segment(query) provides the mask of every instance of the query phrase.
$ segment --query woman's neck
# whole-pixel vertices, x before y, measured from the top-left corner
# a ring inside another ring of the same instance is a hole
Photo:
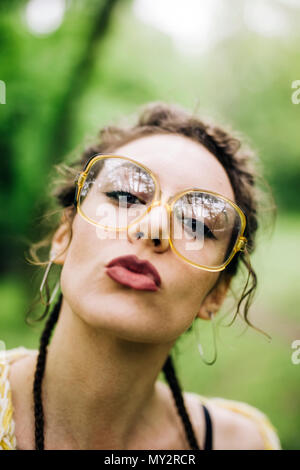
[[[156,384],[157,377],[163,366],[172,344],[157,345],[134,342],[114,336],[111,331],[93,328],[72,312],[67,303],[63,302],[58,321],[47,353],[45,373],[43,380],[43,404],[45,423],[44,432],[47,436],[47,429],[59,429],[59,438],[69,446],[86,449],[91,448],[124,449],[131,445],[140,433],[148,432],[151,426],[155,426],[160,422],[162,409],[161,397]],[[45,444],[47,447],[47,440],[45,436]]]

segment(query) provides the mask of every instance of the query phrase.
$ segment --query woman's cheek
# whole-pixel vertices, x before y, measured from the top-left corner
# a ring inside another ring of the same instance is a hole
[[[73,229],[73,238],[71,247],[72,259],[76,260],[79,263],[87,263],[89,259],[94,260],[97,255],[99,258],[99,251],[105,242],[105,240],[102,240],[97,237],[97,227],[94,226],[81,219],[80,221],[78,220]]]
[[[217,277],[217,273],[213,273],[197,270],[197,273],[188,273],[189,269],[174,286],[173,290],[173,305],[178,315],[182,312],[186,312],[185,316],[189,319],[186,321],[191,322],[199,310],[202,303],[207,295],[215,284]]]

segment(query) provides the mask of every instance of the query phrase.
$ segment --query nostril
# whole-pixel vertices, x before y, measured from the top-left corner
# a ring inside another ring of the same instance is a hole
[[[144,235],[144,233],[142,232],[137,232],[136,234],[136,238],[139,239],[143,237]]]
[[[160,244],[160,240],[158,239],[153,239],[154,245],[157,246]]]

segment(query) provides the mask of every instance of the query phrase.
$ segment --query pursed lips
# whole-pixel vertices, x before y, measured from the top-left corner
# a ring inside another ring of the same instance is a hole
[[[116,281],[139,290],[157,290],[161,285],[161,279],[159,274],[155,267],[147,260],[141,260],[135,255],[124,256],[118,257],[110,261],[106,266],[108,275]]]

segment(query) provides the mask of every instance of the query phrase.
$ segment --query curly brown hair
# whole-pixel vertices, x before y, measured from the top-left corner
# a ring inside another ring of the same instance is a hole
[[[203,145],[215,155],[226,171],[230,180],[237,204],[245,214],[247,223],[244,235],[248,241],[246,249],[236,255],[219,277],[217,283],[226,276],[229,281],[237,274],[239,266],[245,266],[248,278],[238,301],[234,321],[244,300],[243,317],[248,325],[260,331],[250,323],[247,316],[257,285],[257,276],[251,265],[249,256],[255,249],[255,236],[259,225],[258,218],[261,212],[265,218],[266,212],[275,216],[275,206],[271,192],[265,192],[262,188],[269,188],[260,171],[256,154],[247,147],[242,148],[240,139],[224,129],[208,121],[204,121],[194,114],[176,105],[172,105],[161,102],[153,102],[144,106],[138,116],[136,125],[110,125],[102,128],[96,141],[82,152],[81,157],[68,165],[64,163],[54,166],[61,178],[57,178],[57,172],[51,180],[51,201],[55,202],[55,208],[44,215],[44,222],[49,221],[47,235],[40,241],[31,245],[29,251],[31,258],[25,257],[30,264],[41,266],[48,264],[48,253],[45,262],[40,259],[38,252],[42,247],[49,250],[53,236],[61,222],[69,223],[69,245],[72,238],[72,222],[76,214],[76,208],[74,204],[75,186],[75,179],[88,160],[96,154],[111,153],[119,147],[131,141],[149,135],[165,133],[185,136]],[[59,316],[62,300],[62,292],[47,321],[41,337],[33,388],[35,421],[35,437],[36,449],[40,450],[44,449],[44,419],[42,403],[42,380],[45,368],[47,349],[51,334]],[[188,442],[192,449],[201,449],[196,437],[185,406],[181,388],[176,375],[171,356],[169,354],[162,370],[171,389],[176,407],[183,424]],[[205,449],[212,449],[212,436],[209,432],[204,445]],[[50,298],[49,285],[46,281],[47,304]],[[273,201],[263,209],[264,202],[268,200],[268,195]],[[39,320],[45,317],[50,306],[46,305],[45,311]],[[51,216],[55,217],[54,223]]]

